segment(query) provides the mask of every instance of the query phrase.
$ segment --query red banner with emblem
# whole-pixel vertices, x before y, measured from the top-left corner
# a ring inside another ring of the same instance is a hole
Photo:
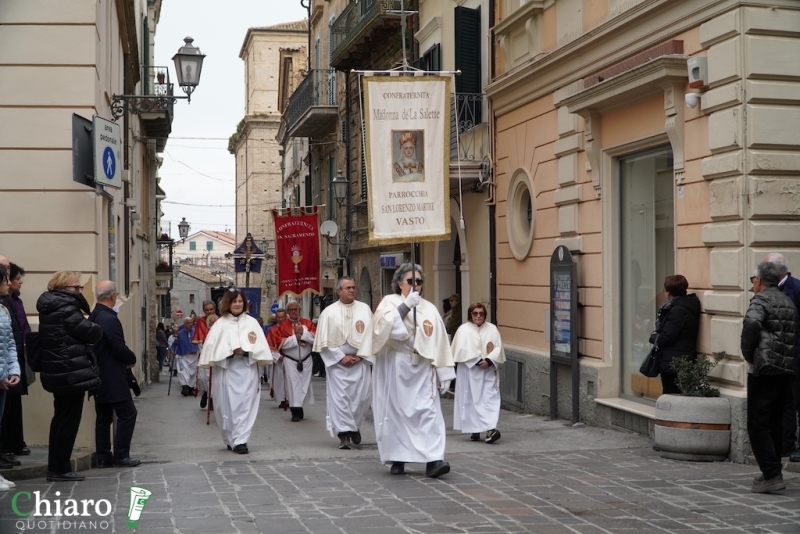
[[[277,274],[278,294],[279,298],[287,293],[299,296],[308,291],[320,294],[320,256],[318,216],[316,210],[311,213],[299,208],[299,210],[273,210],[277,263]]]

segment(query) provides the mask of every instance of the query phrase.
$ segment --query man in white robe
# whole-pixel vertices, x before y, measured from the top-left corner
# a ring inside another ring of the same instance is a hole
[[[479,441],[481,432],[487,432],[485,442],[492,444],[500,438],[500,433],[497,429],[501,403],[499,388],[498,365],[504,363],[505,355],[498,329],[492,324],[486,321],[487,310],[483,304],[475,303],[468,308],[468,322],[460,326],[455,334],[451,348],[457,367],[457,378],[455,388],[454,415],[454,429],[471,434],[471,441]]]
[[[311,387],[312,369],[312,363],[310,359],[316,330],[316,326],[306,318],[301,318],[299,304],[291,301],[286,307],[287,319],[271,328],[268,334],[268,342],[273,353],[278,353],[278,361],[282,361],[289,407],[292,414],[292,422],[298,422],[304,418],[303,405],[314,403],[313,391]]]
[[[371,366],[374,358],[357,356],[357,351],[361,346],[366,330],[366,325],[370,322],[372,314],[368,305],[355,299],[356,285],[352,277],[347,276],[339,279],[336,288],[339,300],[324,309],[319,318],[313,351],[319,352],[327,370],[327,428],[331,436],[338,436],[340,440],[339,449],[350,449],[351,442],[356,445],[361,443],[360,427],[365,419],[371,400]]]
[[[237,289],[227,290],[220,304],[221,317],[214,323],[205,340],[199,362],[202,368],[214,368],[211,384],[212,396],[215,401],[215,418],[224,442],[230,450],[239,454],[248,454],[248,443],[257,415],[260,398],[260,373],[257,367],[267,365],[272,359],[263,332],[257,320],[246,314],[247,306],[246,296]]]
[[[284,363],[280,356],[279,352],[276,347],[272,353],[273,359],[271,376],[270,380],[271,390],[271,396],[278,404],[278,408],[288,409],[288,399],[286,393],[286,381],[284,371]],[[271,329],[286,320],[286,309],[280,308],[275,312],[273,325]]]
[[[405,462],[426,463],[426,475],[434,478],[450,472],[450,465],[443,460],[445,449],[445,425],[440,404],[439,393],[448,390],[451,379],[455,378],[454,365],[444,325],[435,305],[421,298],[418,290],[422,289],[424,274],[420,266],[405,263],[396,270],[392,283],[394,294],[384,297],[373,316],[358,355],[363,356],[376,355],[373,370],[373,410],[378,448],[382,463],[391,463],[391,474],[404,474]],[[436,387],[437,377],[440,385]]]
[[[181,386],[181,396],[187,396],[195,395],[195,391],[197,378],[197,363],[198,359],[197,346],[192,343],[192,339],[194,335],[194,322],[190,317],[186,317],[183,326],[178,332],[177,338],[174,344],[174,348],[176,355],[178,375]]]

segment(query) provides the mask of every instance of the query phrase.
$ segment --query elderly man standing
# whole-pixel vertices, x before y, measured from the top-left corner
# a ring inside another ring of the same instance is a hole
[[[122,326],[117,316],[116,306],[118,295],[115,282],[105,280],[98,283],[95,290],[97,303],[88,319],[102,328],[103,336],[93,347],[99,368],[100,380],[100,387],[94,391],[96,415],[95,435],[97,459],[99,467],[134,467],[141,464],[140,460],[130,458],[129,452],[137,416],[137,412],[131,394],[126,371],[136,364],[136,356],[126,345]],[[114,414],[117,418],[112,451],[111,428]]]
[[[339,449],[350,449],[351,442],[357,445],[361,442],[360,426],[364,421],[371,402],[371,373],[372,357],[359,357],[357,352],[362,343],[366,329],[372,315],[369,306],[364,303],[355,300],[356,285],[353,278],[346,276],[338,280],[336,289],[339,300],[324,309],[319,318],[313,351],[319,352],[327,371],[327,427],[332,437],[338,436],[340,440]]]
[[[752,449],[762,474],[755,479],[751,491],[755,493],[766,493],[786,489],[782,476],[781,450],[783,439],[782,420],[785,404],[790,401],[790,385],[795,376],[794,365],[796,350],[798,315],[794,305],[777,287],[781,278],[777,266],[771,262],[760,262],[757,267],[755,276],[751,277],[754,295],[744,318],[741,339],[741,350],[745,359],[750,365],[748,370],[747,427]]]
[[[211,326],[208,322],[210,317],[216,317],[216,307],[213,301],[209,300],[205,300],[202,304],[202,308],[204,315],[195,322],[195,329],[192,343],[197,345],[197,352],[202,354],[202,347],[207,337]],[[200,407],[205,409],[209,401],[208,397],[209,387],[209,377],[212,370],[209,368],[200,367],[197,371],[197,383],[198,389],[202,394],[200,403]],[[212,400],[209,409],[213,411],[213,402]]]
[[[303,406],[307,401],[310,405],[314,403],[313,391],[311,387],[312,369],[310,358],[316,331],[315,325],[307,319],[300,317],[300,310],[298,302],[290,302],[285,309],[289,318],[270,329],[268,337],[268,343],[273,355],[278,354],[278,361],[282,361],[288,398],[288,402],[292,415],[291,422],[298,422],[304,418]]]
[[[198,357],[197,346],[192,343],[194,335],[194,322],[191,317],[187,317],[178,332],[174,347],[177,362],[178,374],[181,385],[181,396],[188,396],[193,395],[196,384],[197,376],[197,365]]]
[[[392,463],[390,473],[394,475],[405,474],[405,462],[426,463],[426,476],[435,478],[450,472],[450,464],[444,461],[446,430],[438,393],[445,393],[455,376],[454,363],[443,322],[435,306],[420,296],[424,281],[424,273],[419,265],[406,263],[397,268],[392,281],[393,293],[383,298],[372,318],[358,356],[376,356],[373,374],[373,410],[378,448],[382,463]],[[438,392],[436,385],[437,378],[440,384]]]

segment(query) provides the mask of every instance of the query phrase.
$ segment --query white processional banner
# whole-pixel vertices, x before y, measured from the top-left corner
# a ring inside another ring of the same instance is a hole
[[[373,244],[388,244],[415,241],[446,240],[450,238],[449,172],[450,131],[450,104],[451,78],[439,76],[372,76],[364,78],[365,97],[366,155],[370,217],[369,241]]]

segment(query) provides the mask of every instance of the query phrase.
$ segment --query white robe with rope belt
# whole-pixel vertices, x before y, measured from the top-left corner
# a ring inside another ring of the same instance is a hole
[[[270,362],[272,358],[262,330],[258,322],[248,315],[242,314],[237,317],[227,314],[217,320],[211,328],[204,343],[199,363],[202,368],[214,367],[211,386],[215,418],[224,442],[231,447],[248,442],[257,416],[260,399],[260,374],[258,368]],[[239,348],[246,352],[246,356],[233,354],[234,350]]]
[[[372,315],[369,306],[357,300],[347,305],[337,301],[324,309],[319,318],[315,340],[314,351],[319,352],[326,367],[327,381],[327,429],[332,437],[341,432],[354,432],[359,430],[366,417],[371,401],[371,369],[374,359],[370,357],[360,357],[361,361],[349,367],[339,363],[345,355],[355,356],[362,342]]]
[[[384,298],[372,318],[364,342],[358,352],[359,356],[376,355],[373,370],[373,409],[377,442],[382,463],[401,462],[425,463],[444,459],[446,429],[441,409],[437,381],[452,380],[455,376],[453,359],[448,343],[444,324],[435,306],[422,298],[416,309],[416,330],[414,326],[414,309],[402,320],[396,308],[406,300],[401,295],[389,295]]]
[[[496,325],[486,322],[479,327],[471,322],[467,322],[459,327],[454,337],[451,348],[456,362],[458,363],[454,407],[454,429],[467,433],[478,433],[496,429],[498,421],[501,403],[499,388],[498,365],[505,361],[505,355]],[[482,358],[490,361],[489,368],[483,369],[476,365]]]
[[[298,371],[296,359],[303,359],[311,353],[315,337],[303,324],[303,333],[300,340],[303,344],[299,344],[297,338],[293,335],[286,338],[280,348],[281,355],[288,356],[283,358],[283,369],[286,385],[286,393],[290,408],[302,408],[304,404],[314,404],[314,395],[311,387],[312,369],[312,359],[308,358],[303,361],[303,371]]]

